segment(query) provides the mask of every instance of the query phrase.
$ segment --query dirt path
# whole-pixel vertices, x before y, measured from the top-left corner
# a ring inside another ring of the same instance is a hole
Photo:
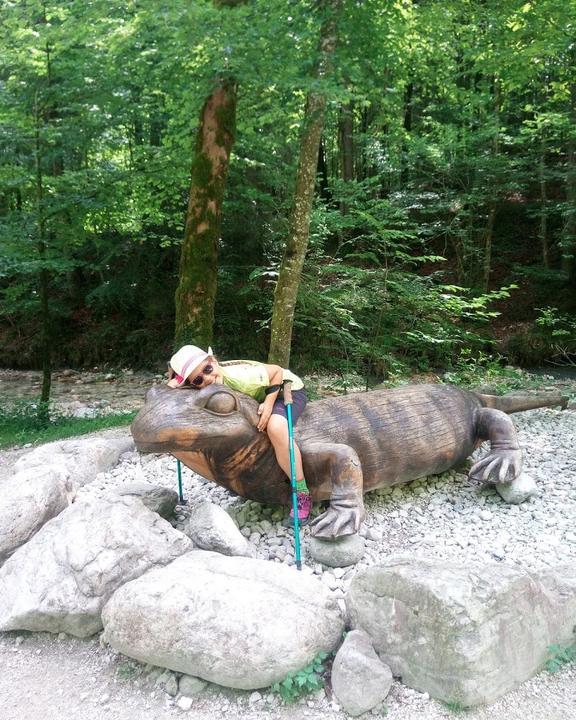
[[[230,691],[212,686],[194,698],[191,709],[183,711],[175,701],[154,685],[153,678],[146,674],[138,674],[142,667],[100,646],[95,638],[82,640],[69,637],[58,637],[45,633],[32,634],[12,632],[0,635],[0,717],[5,720],[167,720],[178,717],[194,720],[216,720],[220,718],[231,720],[299,720],[305,717],[311,720],[344,720],[345,714],[331,708],[326,699],[309,697],[301,704],[279,707],[276,702],[269,703],[264,690],[262,699],[255,699],[251,692]],[[490,706],[464,712],[449,708],[395,682],[385,705],[388,718],[395,720],[444,720],[460,716],[470,720],[574,720],[576,716],[576,667],[570,666],[553,675],[544,672]],[[383,717],[383,711],[379,710],[366,716]]]

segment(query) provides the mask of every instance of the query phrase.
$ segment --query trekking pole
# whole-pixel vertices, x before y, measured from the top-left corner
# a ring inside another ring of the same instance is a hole
[[[183,493],[182,482],[181,463],[179,459],[177,459],[177,469],[178,483],[178,487],[179,503],[182,504],[184,503],[184,498]]]
[[[300,542],[300,532],[298,512],[297,490],[296,481],[296,469],[294,449],[294,441],[292,419],[292,400],[291,381],[285,381],[284,384],[283,396],[286,409],[288,425],[290,470],[291,472],[290,480],[294,521],[294,532],[295,554],[296,566],[298,570],[302,570]]]

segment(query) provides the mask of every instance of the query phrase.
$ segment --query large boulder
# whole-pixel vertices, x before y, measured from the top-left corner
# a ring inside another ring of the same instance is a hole
[[[499,565],[460,565],[439,561],[396,558],[384,566],[372,567],[358,574],[351,583],[346,602],[352,626],[362,628],[368,633],[379,656],[405,684],[445,701],[467,706],[491,702],[536,673],[547,659],[549,645],[574,643],[574,628],[576,621],[576,567],[565,566],[539,574]]]
[[[320,582],[313,576],[290,567],[251,558],[225,556],[195,549],[163,568],[152,571],[119,589],[105,606],[102,616],[105,628],[104,638],[118,651],[135,659],[201,678],[225,686],[243,689],[261,688],[283,679],[290,672],[302,669],[321,651],[329,652],[338,645],[344,625],[340,612]]]
[[[98,473],[107,471],[117,463],[120,455],[134,449],[134,443],[131,437],[127,435],[123,437],[98,437],[78,438],[45,444],[31,451],[19,459],[14,466],[14,471],[18,472],[25,469],[40,468],[49,465],[58,465],[66,468],[77,485],[82,486],[92,481]]]
[[[69,505],[76,493],[76,487],[67,470],[60,466],[51,465],[46,467],[23,470],[7,478],[0,486],[0,563],[27,541],[49,520],[57,515]]]
[[[138,498],[123,498],[92,500],[72,505],[46,524],[27,544],[16,551],[0,570],[0,630],[23,630],[64,632],[81,637],[90,635],[101,629],[101,609],[115,590],[124,583],[134,579],[153,567],[167,564],[191,548],[190,540],[155,513],[147,509]]]
[[[254,553],[252,546],[242,534],[231,517],[223,508],[210,502],[206,501],[198,504],[192,509],[187,528],[187,533],[198,548],[213,551],[226,555],[251,557]]]

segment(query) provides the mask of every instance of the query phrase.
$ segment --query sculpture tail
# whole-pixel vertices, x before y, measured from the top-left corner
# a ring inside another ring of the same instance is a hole
[[[509,414],[544,407],[554,407],[559,406],[564,410],[567,406],[569,398],[557,392],[530,394],[511,394],[503,396],[498,396],[475,393],[484,407],[497,409]]]

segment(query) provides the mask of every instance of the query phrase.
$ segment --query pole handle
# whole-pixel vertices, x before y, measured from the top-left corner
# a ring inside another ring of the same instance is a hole
[[[292,405],[293,401],[292,396],[292,380],[285,380],[284,383],[283,393],[284,405]]]

